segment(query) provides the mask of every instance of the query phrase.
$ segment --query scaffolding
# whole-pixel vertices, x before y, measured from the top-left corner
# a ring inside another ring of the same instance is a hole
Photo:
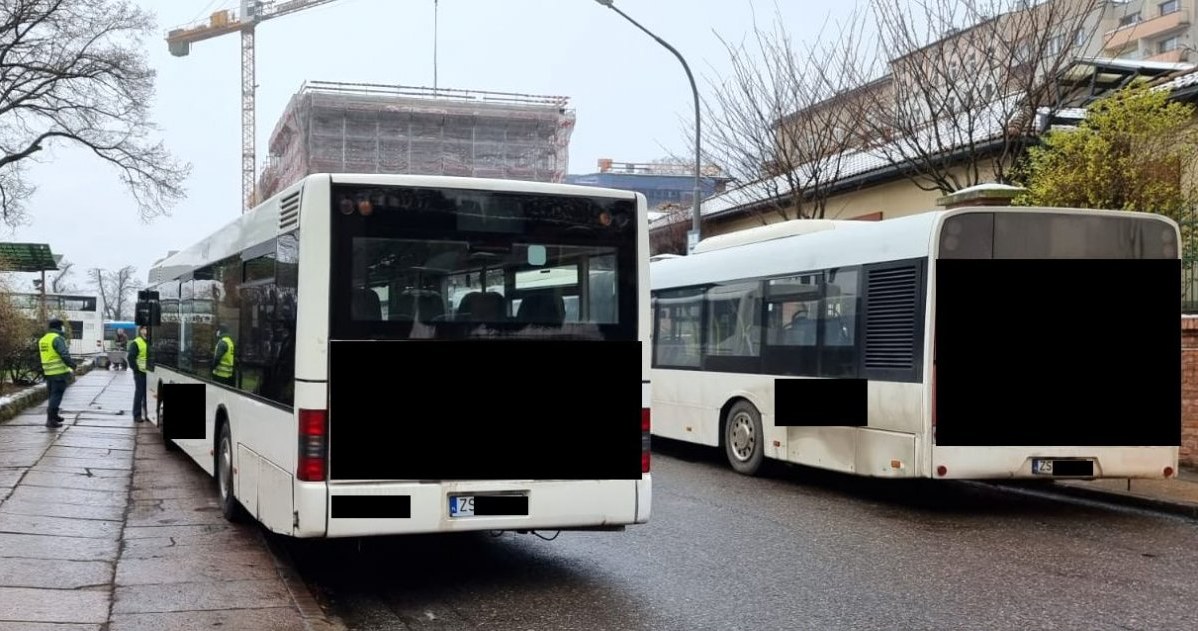
[[[267,163],[259,179],[258,203],[311,173],[377,173],[462,176],[552,182],[564,182],[568,166],[568,146],[576,118],[565,97],[353,83],[305,82],[291,99],[271,135]]]

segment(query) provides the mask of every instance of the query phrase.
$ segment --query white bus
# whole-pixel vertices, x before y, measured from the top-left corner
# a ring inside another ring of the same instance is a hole
[[[64,321],[64,331],[69,333],[69,352],[78,359],[94,357],[103,351],[103,326],[101,318],[103,307],[98,296],[79,294],[55,294],[49,293],[45,296],[46,318],[43,322],[41,306],[42,297],[40,293],[13,294],[15,305],[25,316],[38,321],[38,330],[43,333],[49,318],[58,317]]]
[[[156,263],[138,303],[138,322],[151,322],[150,403],[168,449],[183,451],[215,478],[226,518],[252,517],[273,532],[296,537],[334,537],[476,530],[505,531],[617,530],[649,521],[651,505],[649,442],[649,300],[647,214],[644,195],[626,191],[543,183],[448,177],[316,174],[308,176],[201,241]],[[218,375],[220,341],[233,342],[233,375]]]
[[[712,237],[697,244],[695,254],[651,262],[653,317],[653,435],[723,449],[732,469],[752,476],[767,459],[874,477],[951,479],[1160,478],[1175,475],[1180,442],[1181,404],[1181,266],[1178,224],[1156,214],[1035,208],[978,207],[940,210],[878,222],[817,220],[788,222]]]

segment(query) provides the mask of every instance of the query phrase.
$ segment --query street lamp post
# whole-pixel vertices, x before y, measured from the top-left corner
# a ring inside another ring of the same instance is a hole
[[[695,110],[695,163],[692,220],[692,229],[688,235],[688,242],[687,253],[690,254],[700,237],[701,184],[700,117],[700,102],[696,84],[688,64],[681,54],[671,45],[634,20],[614,5],[614,0],[594,0],[598,3],[611,9],[662,45],[677,57],[686,72],[692,90]]]

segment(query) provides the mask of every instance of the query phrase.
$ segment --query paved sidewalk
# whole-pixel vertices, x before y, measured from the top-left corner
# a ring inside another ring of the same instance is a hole
[[[325,619],[304,586],[271,554],[258,527],[229,524],[220,514],[213,480],[182,454],[165,452],[157,427],[150,423],[135,424],[129,412],[133,391],[132,373],[99,369],[82,376],[66,391],[61,411],[67,422],[59,429],[46,429],[44,403],[0,425],[0,631],[99,631],[182,630],[215,628],[282,631],[337,628]]]

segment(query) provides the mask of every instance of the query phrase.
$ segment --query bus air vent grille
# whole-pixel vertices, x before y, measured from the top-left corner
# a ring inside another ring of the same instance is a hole
[[[867,278],[865,340],[865,367],[876,369],[912,369],[915,362],[915,349],[913,343],[917,329],[919,270],[913,265],[904,267],[869,270]]]

